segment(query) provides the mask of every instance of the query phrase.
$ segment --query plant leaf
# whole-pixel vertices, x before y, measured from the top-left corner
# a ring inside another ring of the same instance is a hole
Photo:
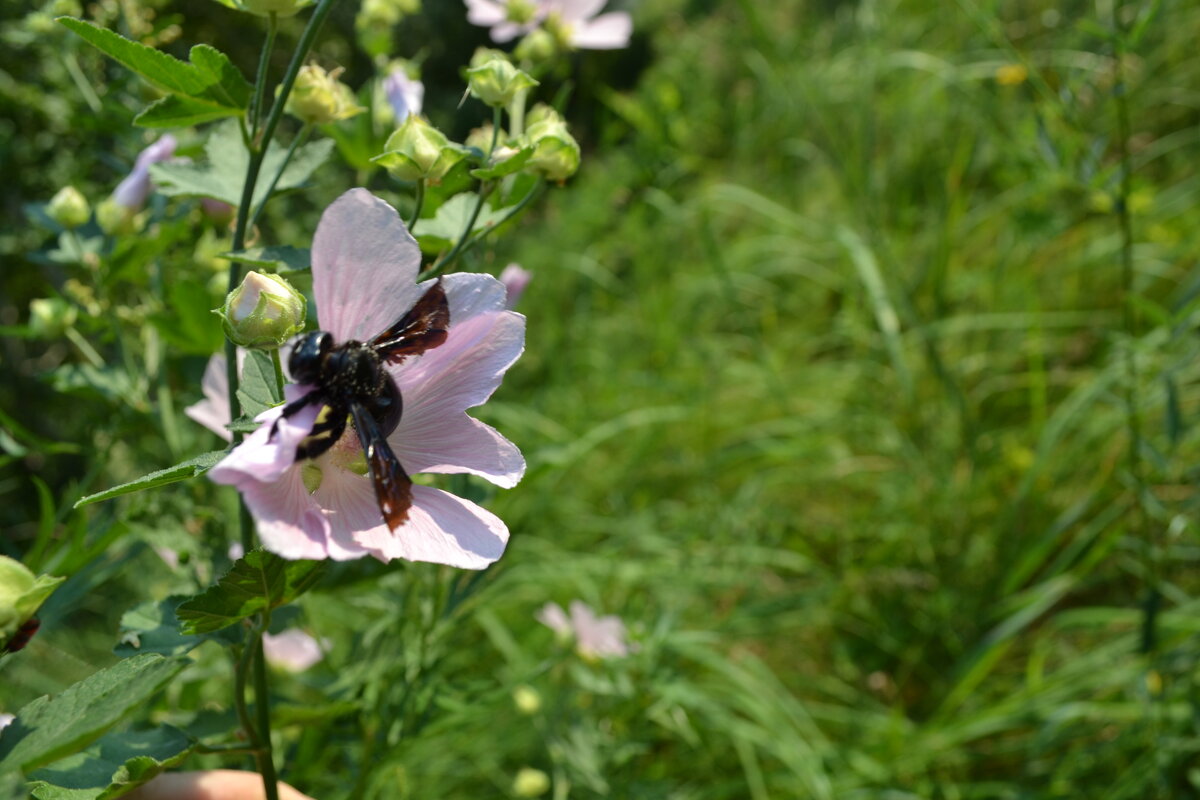
[[[265,351],[248,349],[243,363],[241,379],[237,392],[243,414],[253,418],[263,411],[277,405],[284,400],[278,390],[272,359]]]
[[[76,508],[115,497],[165,485],[201,475],[207,471],[224,457],[225,450],[205,453],[171,467],[153,472],[134,480],[85,497],[77,501],[73,506]]]
[[[520,170],[533,154],[535,147],[529,146],[519,151],[508,158],[489,167],[483,167],[471,170],[469,175],[481,180],[492,180],[512,174]]]
[[[144,654],[128,659],[95,673],[55,696],[42,696],[18,710],[16,718],[0,738],[0,773],[12,768],[27,772],[77,751],[96,739],[130,712],[142,706],[188,664],[184,658],[168,658],[158,654]]]
[[[194,745],[182,731],[167,725],[149,730],[119,732],[106,735],[81,752],[73,754],[33,773],[28,786],[33,797],[43,800],[108,800],[124,794],[133,788],[147,782],[162,772],[179,764],[191,754]]]
[[[113,650],[118,656],[128,657],[141,653],[157,653],[169,656],[182,656],[206,641],[215,639],[226,645],[238,643],[242,638],[240,628],[232,628],[213,635],[185,635],[180,632],[175,608],[187,598],[180,596],[173,596],[157,602],[151,601],[140,604],[124,614],[120,621],[121,641]]]
[[[311,269],[311,251],[307,248],[298,248],[291,246],[271,246],[269,247],[259,247],[223,253],[221,257],[256,266],[271,267],[278,271],[299,271]]]
[[[423,250],[430,252],[449,248],[462,234],[477,201],[477,195],[472,192],[465,192],[454,196],[441,205],[432,219],[419,220],[417,237]],[[472,233],[482,230],[494,224],[503,218],[505,211],[493,209],[485,202],[472,228]]]
[[[262,550],[254,550],[236,562],[227,574],[215,585],[178,606],[176,613],[181,622],[181,629],[186,634],[210,633],[236,623],[262,610],[273,609],[292,601],[313,586],[324,571],[324,561],[290,561]]]

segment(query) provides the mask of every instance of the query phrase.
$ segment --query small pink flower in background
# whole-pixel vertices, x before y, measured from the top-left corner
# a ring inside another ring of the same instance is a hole
[[[303,672],[319,662],[323,657],[323,646],[328,648],[328,642],[319,642],[313,637],[301,629],[292,628],[275,635],[265,633],[262,639],[263,653],[268,663],[277,668],[294,673]]]
[[[632,32],[632,20],[628,12],[599,13],[607,0],[539,0],[539,4],[549,19],[548,26],[572,47],[584,49],[618,49],[628,46]]]
[[[152,189],[152,184],[149,169],[152,164],[167,160],[173,156],[177,143],[173,136],[165,134],[138,155],[133,169],[126,178],[121,181],[112,194],[112,199],[116,204],[132,211],[140,210],[144,205]]]
[[[422,108],[425,88],[421,81],[409,77],[406,71],[402,68],[394,68],[383,81],[383,88],[389,104],[392,109],[397,124],[402,123],[410,115],[420,115]]]
[[[623,657],[636,650],[636,646],[627,642],[625,625],[621,619],[614,615],[599,617],[586,603],[576,600],[570,603],[570,616],[556,603],[548,603],[536,615],[537,619],[560,635],[574,638],[580,655],[586,658],[598,658]]]
[[[244,548],[240,542],[234,542],[229,545],[227,552],[228,558],[232,561],[236,561],[242,558],[245,554]]]
[[[384,561],[399,558],[480,569],[500,558],[508,539],[508,529],[499,518],[476,504],[431,486],[414,485],[408,520],[393,532],[383,520],[356,433],[350,427],[334,447],[314,460],[295,461],[296,446],[309,434],[322,405],[314,405],[284,421],[280,405],[257,416],[261,426],[208,473],[215,482],[237,486],[255,518],[263,546],[288,559],[347,559],[370,555]],[[470,473],[507,489],[520,481],[526,465],[518,449],[493,428],[467,415],[465,411],[486,401],[524,348],[525,317],[505,309],[505,289],[489,275],[458,273],[441,278],[450,311],[450,324],[444,344],[387,369],[403,397],[403,415],[387,440],[406,473]],[[360,188],[343,194],[323,214],[314,238],[312,252],[313,291],[321,330],[329,332],[336,343],[368,340],[401,318],[433,283],[415,284],[421,251],[391,206]],[[312,387],[286,385],[288,402],[308,393]],[[274,437],[269,433],[279,419]]]
[[[171,548],[161,545],[155,545],[151,548],[171,570],[175,570],[179,568],[180,558],[178,552]]]
[[[483,27],[489,27],[492,40],[498,43],[505,43],[534,29],[546,17],[545,0],[465,0],[468,22]]]
[[[500,274],[499,279],[506,289],[506,307],[510,309],[514,308],[527,287],[532,277],[532,273],[515,263],[509,263]]]
[[[228,442],[232,440],[231,432],[226,427],[231,421],[228,393],[228,379],[224,353],[218,353],[210,357],[202,377],[201,387],[205,399],[184,408],[184,412],[188,417],[212,431]],[[239,374],[244,362],[245,350],[237,349]]]
[[[15,715],[6,713],[0,713],[0,730],[2,730],[9,725],[15,720]]]

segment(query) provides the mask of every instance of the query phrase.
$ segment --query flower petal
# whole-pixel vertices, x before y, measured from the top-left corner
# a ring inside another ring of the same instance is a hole
[[[557,603],[549,602],[535,615],[536,619],[560,635],[568,635],[572,633],[572,627],[566,613]]]
[[[463,413],[438,419],[429,414],[413,419],[403,433],[389,440],[403,467],[412,473],[431,473],[446,474],[467,473],[479,476],[503,488],[511,488],[521,481],[527,465],[518,447],[492,427]]]
[[[546,5],[559,13],[564,21],[573,22],[590,19],[597,15],[607,0],[546,0]]]
[[[368,554],[368,550],[356,538],[356,534],[380,528],[387,531],[370,478],[335,465],[332,458],[321,458],[316,463],[322,473],[320,485],[312,496],[322,509],[329,526],[331,548],[335,548],[338,554],[330,556],[338,560],[361,557]],[[346,436],[353,437],[353,432],[348,432]]]
[[[329,525],[316,502],[312,499],[304,485],[300,467],[292,467],[277,480],[269,483],[247,480],[238,486],[257,524],[257,532],[265,548],[287,559],[323,559],[329,557]]]
[[[502,21],[492,27],[490,33],[491,37],[494,42],[503,44],[508,42],[530,29],[530,25],[524,25],[508,21]]]
[[[571,35],[571,42],[575,47],[587,49],[618,49],[628,46],[632,32],[632,19],[627,12],[612,12],[578,24]]]
[[[384,525],[357,534],[355,539],[383,562],[396,558],[445,564],[466,569],[481,569],[496,561],[503,553],[509,537],[508,529],[500,519],[476,504],[443,491],[425,486],[415,485],[413,489],[414,504],[410,510],[408,522],[393,533]]]
[[[320,661],[323,657],[321,645],[313,636],[298,628],[290,628],[276,635],[264,633],[262,637],[263,655],[271,665],[293,673],[305,671]]]
[[[464,0],[467,7],[467,20],[474,25],[489,27],[498,24],[506,19],[507,12],[504,4],[488,0]]]
[[[236,486],[241,489],[246,482],[270,482],[278,480],[295,462],[296,449],[311,432],[319,412],[324,406],[314,402],[289,418],[282,418],[284,406],[278,406],[268,409],[257,416],[260,426],[207,474],[216,483]],[[307,394],[313,387],[290,384],[285,387],[285,397],[289,403]]]
[[[184,408],[184,412],[187,416],[227,441],[232,441],[232,434],[226,427],[231,420],[228,396],[228,384],[226,368],[226,360],[223,354],[219,353],[210,357],[203,374],[201,386],[205,399]]]
[[[389,204],[361,188],[346,192],[327,208],[320,220],[314,238],[312,252],[313,291],[321,328],[331,333],[338,344],[353,340],[364,341],[381,332],[399,319],[415,302],[419,295],[415,282],[420,262],[420,249],[394,210]]]

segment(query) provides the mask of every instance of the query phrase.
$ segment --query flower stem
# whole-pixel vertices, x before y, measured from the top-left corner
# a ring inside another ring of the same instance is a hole
[[[270,621],[270,611],[265,611],[260,615],[259,624],[256,628],[253,646],[254,652],[254,664],[255,706],[257,719],[258,747],[256,754],[259,770],[263,777],[266,800],[278,800],[278,782],[273,761],[273,748],[271,743],[269,693],[265,660],[263,652],[262,636],[266,631]]]
[[[247,115],[251,123],[250,136],[251,142],[257,145],[256,139],[265,93],[266,79],[269,68],[269,62],[277,32],[277,15],[274,11],[268,14],[268,28],[266,42],[260,55],[253,98]]]
[[[284,377],[278,348],[271,350],[271,359],[274,370],[274,374],[277,392],[280,397],[283,397]]]
[[[508,210],[503,217],[498,220],[492,225],[481,231],[463,244],[462,250],[469,249],[493,231],[499,228],[522,211],[541,191],[545,185],[545,181],[539,181],[519,202]],[[451,259],[447,256],[420,274],[419,279],[424,280],[435,276],[449,264]]]
[[[410,234],[418,221],[422,212],[425,196],[425,179],[422,178],[417,181],[416,187],[414,207],[412,215],[407,224]]]

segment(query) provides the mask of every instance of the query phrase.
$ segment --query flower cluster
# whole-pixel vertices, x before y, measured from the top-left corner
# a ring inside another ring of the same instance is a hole
[[[632,30],[632,20],[627,12],[600,13],[607,0],[465,0],[470,23],[490,28],[491,39],[498,43],[504,43],[521,36],[530,36],[543,29],[553,37],[555,44],[563,49],[618,49],[628,46]]]

